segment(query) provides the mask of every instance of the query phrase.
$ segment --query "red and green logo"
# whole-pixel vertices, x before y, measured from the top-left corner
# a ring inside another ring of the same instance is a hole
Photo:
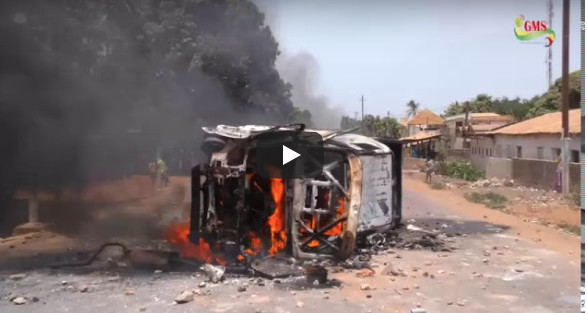
[[[553,43],[555,39],[555,33],[550,27],[549,29],[546,21],[534,20],[525,20],[525,15],[521,15],[515,18],[515,24],[514,33],[517,39],[521,41],[530,41],[544,36],[547,40],[546,47],[550,47]]]

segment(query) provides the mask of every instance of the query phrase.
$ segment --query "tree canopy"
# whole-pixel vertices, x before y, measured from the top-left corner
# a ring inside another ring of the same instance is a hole
[[[528,100],[524,100],[519,98],[509,99],[507,97],[495,98],[485,94],[478,95],[473,99],[462,102],[454,102],[448,105],[443,115],[450,116],[460,114],[465,112],[468,105],[470,112],[476,113],[492,112],[504,115],[511,115],[518,121],[538,116],[546,113],[561,110],[561,95],[562,81],[559,77],[546,93]],[[576,71],[569,74],[569,106],[571,109],[576,108],[580,108],[581,94],[581,71]]]
[[[411,100],[406,104],[407,108],[406,114],[407,118],[412,118],[416,116],[419,111],[420,105],[419,103],[414,100]]]
[[[400,138],[406,134],[406,129],[395,118],[375,116],[369,114],[364,116],[364,121],[362,133],[367,136],[375,137],[396,138]],[[344,115],[341,120],[341,129],[350,129],[356,127],[361,127],[362,125],[361,121]]]
[[[249,0],[190,0],[156,1],[152,0],[44,1],[37,0],[25,1],[7,0],[0,3],[0,37],[5,44],[0,51],[0,147],[3,168],[0,180],[0,191],[9,192],[15,187],[45,187],[81,184],[91,177],[121,174],[131,161],[126,156],[136,150],[156,151],[154,147],[196,142],[200,126],[219,123],[285,123],[295,109],[291,101],[291,86],[282,80],[274,65],[279,52],[277,43],[256,6]]]

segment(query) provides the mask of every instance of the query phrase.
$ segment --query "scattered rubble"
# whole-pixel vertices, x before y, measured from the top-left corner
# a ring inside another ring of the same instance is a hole
[[[175,302],[178,304],[182,304],[187,303],[193,301],[194,297],[194,296],[193,292],[185,291],[183,292],[175,298]]]
[[[393,248],[412,249],[429,249],[436,252],[440,251],[445,252],[449,252],[454,250],[455,248],[447,246],[447,236],[443,233],[437,230],[433,231],[428,231],[416,226],[409,224],[404,228],[398,229],[386,232],[387,233],[377,233],[366,238],[365,242],[358,242],[359,246],[363,248],[367,248],[373,251],[385,251]]]
[[[28,276],[25,274],[14,274],[7,277],[11,280],[16,281],[24,279],[24,278]]]
[[[226,268],[222,266],[207,264],[205,264],[199,268],[206,274],[209,279],[209,281],[213,283],[217,283],[221,281],[223,279],[226,269]]]
[[[11,300],[13,304],[18,305],[23,305],[27,303],[27,298],[23,297],[17,297]]]

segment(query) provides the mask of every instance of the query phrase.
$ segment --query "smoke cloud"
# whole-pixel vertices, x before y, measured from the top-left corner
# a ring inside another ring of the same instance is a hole
[[[333,129],[339,129],[342,117],[344,113],[344,109],[331,103],[327,97],[321,94],[317,87],[319,85],[320,73],[320,67],[319,63],[311,53],[306,51],[295,53],[286,49],[281,45],[281,52],[277,59],[276,66],[281,76],[284,80],[292,85],[292,101],[295,106],[301,109],[306,109],[310,111],[312,115],[312,121],[317,127]],[[280,19],[280,1],[270,0],[254,0],[255,3],[265,15],[267,24],[270,26],[278,40],[281,43],[284,39],[279,37]]]
[[[109,1],[21,1],[7,0],[0,4],[0,105],[0,200],[10,198],[16,188],[60,188],[66,186],[82,187],[87,181],[119,178],[123,175],[146,171],[146,164],[154,158],[157,149],[182,149],[199,152],[200,127],[218,124],[283,123],[293,109],[285,85],[274,66],[278,46],[269,29],[263,25],[263,16],[250,1],[163,1],[141,0]]]
[[[295,54],[290,54],[285,52],[278,57],[276,66],[284,80],[292,85],[292,100],[295,106],[301,109],[308,109],[312,114],[312,121],[318,127],[330,129],[339,129],[343,110],[343,108],[336,108],[331,106],[327,97],[319,94],[316,89],[319,77],[319,65],[314,56],[307,52],[302,52]]]

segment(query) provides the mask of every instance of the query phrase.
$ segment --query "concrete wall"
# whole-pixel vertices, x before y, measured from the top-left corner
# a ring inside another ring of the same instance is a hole
[[[493,178],[493,177],[501,179],[513,179],[512,171],[513,165],[512,159],[503,158],[489,157],[486,166],[485,170],[486,174],[486,178]]]
[[[560,138],[560,135],[546,135],[524,136],[509,136],[497,135],[495,139],[495,147],[497,151],[501,146],[502,153],[501,157],[514,158],[535,159],[552,160],[556,159],[557,155],[553,149],[560,149],[562,145]],[[572,137],[570,143],[570,149],[580,151],[581,145],[581,137]],[[517,156],[517,147],[521,147],[521,156]],[[542,155],[539,155],[539,147],[542,148]]]
[[[532,186],[545,189],[550,189],[552,186],[556,176],[555,176],[557,165],[554,161],[513,158],[512,161],[512,178],[516,183],[528,186]],[[581,178],[581,163],[570,163],[570,174],[571,190],[580,190]]]
[[[465,160],[469,161],[470,157],[470,153],[469,149],[451,149],[447,151],[447,153],[446,157],[448,161],[452,161]]]
[[[471,139],[471,146],[470,151],[471,163],[479,169],[486,170],[489,157],[493,156],[494,152],[494,148],[493,139],[489,137],[476,137]]]
[[[471,138],[471,145],[470,154],[472,163],[482,169],[487,167],[487,162],[489,157],[506,158],[538,159],[541,160],[555,160],[562,143],[559,136],[551,135],[519,136],[508,136],[498,135],[494,138],[488,137],[479,137]],[[580,152],[581,144],[581,137],[571,137],[570,149]],[[579,153],[579,162],[584,157],[582,153]],[[540,156],[539,150],[542,151]]]

